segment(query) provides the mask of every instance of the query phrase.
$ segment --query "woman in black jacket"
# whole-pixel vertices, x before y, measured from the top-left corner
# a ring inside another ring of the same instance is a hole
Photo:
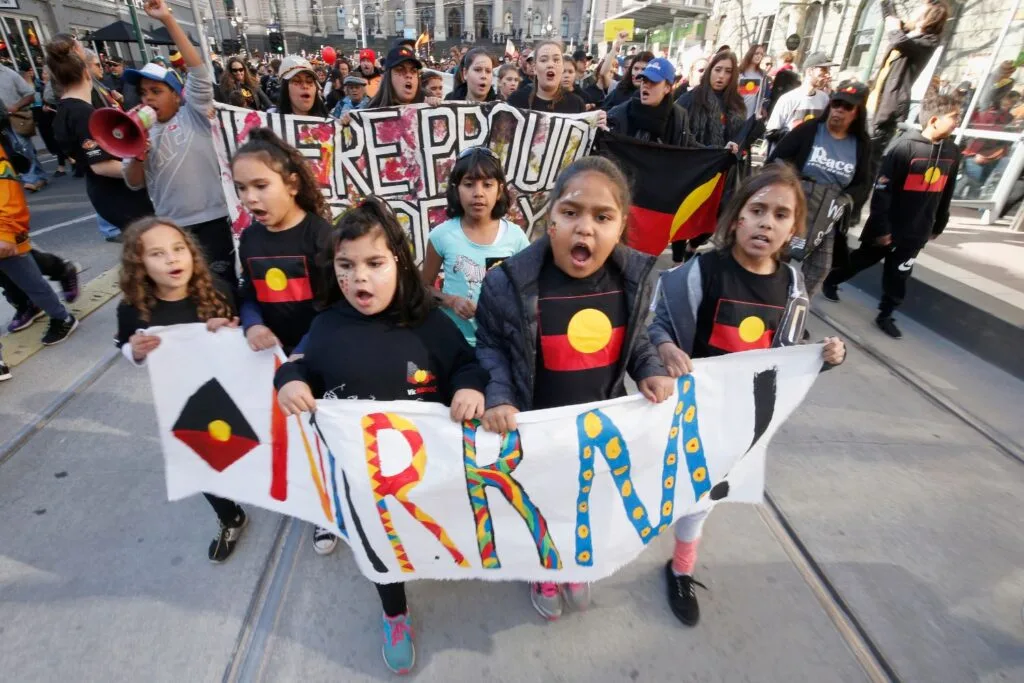
[[[845,264],[848,257],[846,231],[868,197],[873,180],[871,172],[871,140],[867,131],[867,118],[864,104],[867,93],[867,85],[849,79],[839,84],[822,115],[792,130],[783,137],[768,158],[768,162],[785,162],[791,164],[803,178],[808,202],[808,227],[805,245],[799,243],[791,245],[800,256],[807,291],[812,296],[830,270],[834,261]]]
[[[626,70],[614,89],[609,92],[600,107],[606,111],[628,100],[638,93],[640,83],[638,79],[640,74],[655,57],[651,51],[642,51],[633,56],[627,64]]]
[[[885,20],[889,43],[883,65],[875,79],[875,85],[868,99],[867,108],[872,120],[872,134],[873,147],[872,166],[877,165],[883,152],[896,132],[898,124],[906,120],[909,112],[912,87],[938,46],[940,38],[949,15],[949,9],[943,0],[923,0],[911,22],[905,22],[891,14]]]
[[[274,105],[269,98],[263,91],[255,77],[244,60],[238,57],[230,57],[227,62],[226,68],[220,80],[219,86],[215,91],[215,96],[218,101],[233,104],[260,111],[266,111]]]
[[[692,137],[689,131],[687,112],[670,98],[676,73],[670,61],[664,58],[656,58],[650,62],[638,77],[640,85],[638,98],[631,98],[608,111],[608,125],[611,131],[643,141],[682,147],[692,146]]]

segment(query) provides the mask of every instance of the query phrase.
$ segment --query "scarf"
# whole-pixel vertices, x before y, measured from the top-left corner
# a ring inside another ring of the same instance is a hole
[[[627,106],[628,134],[632,137],[636,137],[638,132],[642,131],[648,133],[651,141],[664,140],[670,116],[672,112],[673,102],[670,96],[667,95],[657,107],[643,105],[639,98],[635,97],[629,100]]]
[[[705,107],[700,105],[695,92],[693,105],[688,113],[691,124],[691,130],[699,143],[711,148],[723,148],[728,140],[741,129],[745,120],[745,113],[731,112],[725,113],[724,93],[712,92],[713,96],[709,98],[709,106]]]

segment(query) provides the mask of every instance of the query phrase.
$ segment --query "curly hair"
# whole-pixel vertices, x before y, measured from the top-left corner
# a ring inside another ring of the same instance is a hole
[[[384,200],[370,195],[361,203],[339,216],[318,260],[318,264],[323,271],[325,286],[319,302],[321,308],[327,308],[343,298],[334,269],[334,261],[337,250],[343,242],[350,241],[378,232],[384,235],[389,249],[396,259],[398,284],[389,309],[396,312],[401,326],[412,327],[422,324],[436,303],[422,281],[419,270],[416,266],[408,236],[391,209]]]
[[[120,284],[125,301],[138,311],[140,319],[147,322],[157,301],[156,284],[147,273],[143,258],[143,234],[156,227],[165,225],[178,231],[190,252],[192,260],[192,274],[188,284],[188,297],[196,304],[199,317],[202,321],[218,317],[231,317],[233,313],[230,302],[214,285],[213,278],[204,256],[190,233],[168,219],[154,216],[149,216],[133,221],[124,232]]]
[[[286,185],[295,184],[297,191],[295,201],[302,209],[330,221],[332,217],[331,211],[310,166],[307,159],[268,128],[259,128],[250,132],[247,142],[238,149],[231,161],[233,170],[236,161],[242,156],[251,155],[257,157],[282,177]]]

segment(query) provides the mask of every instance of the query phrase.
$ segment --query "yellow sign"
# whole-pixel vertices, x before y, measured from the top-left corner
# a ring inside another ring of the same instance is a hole
[[[628,33],[626,40],[632,40],[633,36],[635,19],[615,19],[604,21],[604,41],[613,41],[617,39],[620,32],[624,31]]]

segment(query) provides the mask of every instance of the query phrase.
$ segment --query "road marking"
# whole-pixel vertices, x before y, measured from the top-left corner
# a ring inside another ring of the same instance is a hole
[[[35,229],[30,229],[29,236],[34,237],[56,230],[91,219],[95,218],[96,214],[92,213],[73,219],[37,230]]]
[[[119,279],[120,271],[119,266],[104,272],[81,287],[79,298],[67,307],[75,316],[81,320],[120,293]],[[3,345],[3,357],[10,367],[15,367],[43,348],[41,341],[49,319],[45,316],[29,327],[18,332],[4,336],[0,340]]]

